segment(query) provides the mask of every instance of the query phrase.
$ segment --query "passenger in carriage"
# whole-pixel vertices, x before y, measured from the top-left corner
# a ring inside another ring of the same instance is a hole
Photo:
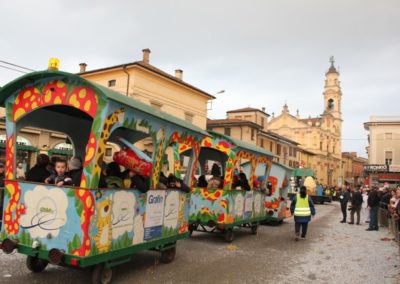
[[[132,188],[137,189],[143,193],[147,192],[149,189],[149,185],[150,181],[147,177],[139,175],[133,171],[129,169],[125,171],[123,175],[125,176],[124,181],[124,187],[127,188]]]
[[[122,177],[120,166],[115,162],[112,162],[108,164],[106,172],[107,172],[107,175],[105,179],[107,187],[108,188],[123,188],[123,181],[121,177]]]
[[[83,167],[82,169],[82,160],[78,157],[73,157],[69,160],[68,165],[68,171],[67,175],[71,177],[73,186],[79,186],[80,184]]]
[[[198,187],[207,187],[208,185],[208,184],[206,180],[205,175],[200,175],[202,176],[199,176],[197,184]]]
[[[232,188],[237,189],[239,188],[246,191],[250,191],[251,189],[251,188],[248,181],[246,176],[245,173],[239,173],[238,180],[238,181],[233,183],[232,186]]]
[[[46,177],[45,183],[50,184],[54,184],[58,186],[72,185],[72,180],[66,173],[67,166],[67,162],[64,160],[57,160],[55,163],[55,174],[51,174],[47,179]]]
[[[213,163],[211,171],[211,175],[214,177],[220,177],[221,175],[221,171],[220,167],[217,163]]]
[[[47,168],[49,164],[49,157],[45,154],[39,154],[36,160],[36,165],[29,170],[26,175],[26,179],[27,181],[43,183],[50,175],[51,174]]]
[[[177,177],[172,174],[171,173],[168,177],[168,188],[173,189],[179,189],[187,193],[190,192],[190,187],[185,184],[182,180],[177,178]]]
[[[212,177],[208,182],[207,188],[212,189],[217,189],[221,187],[222,183],[221,179],[219,177],[215,176],[216,177]]]

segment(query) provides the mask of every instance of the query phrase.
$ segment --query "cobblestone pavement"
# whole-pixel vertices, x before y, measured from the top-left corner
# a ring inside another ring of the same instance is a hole
[[[155,252],[144,252],[136,254],[132,261],[114,269],[113,283],[309,283],[400,283],[399,272],[400,259],[398,246],[392,241],[382,241],[383,238],[391,238],[386,229],[370,232],[365,231],[366,224],[359,226],[339,223],[340,217],[340,210],[337,203],[322,205],[317,205],[317,216],[310,224],[308,240],[295,242],[293,236],[293,218],[288,219],[281,226],[261,226],[257,235],[251,235],[248,229],[237,229],[233,244],[226,244],[221,236],[194,232],[194,237],[179,242],[175,261],[167,265],[159,263],[159,254]],[[25,257],[17,254],[7,255],[0,253],[0,283],[90,283],[91,269],[74,269],[50,266],[41,274],[31,274],[25,266]]]

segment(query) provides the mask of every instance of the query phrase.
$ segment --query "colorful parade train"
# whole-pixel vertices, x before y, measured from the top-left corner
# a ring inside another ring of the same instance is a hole
[[[75,75],[55,70],[29,73],[5,86],[0,91],[0,105],[6,107],[6,169],[0,247],[6,253],[16,251],[27,256],[27,267],[34,272],[42,272],[48,264],[78,267],[93,266],[92,283],[110,283],[112,276],[112,267],[130,261],[132,254],[144,250],[156,250],[161,252],[161,262],[170,263],[175,257],[177,240],[187,237],[193,230],[209,228],[223,232],[227,241],[232,241],[234,226],[247,226],[256,234],[258,224],[268,216],[265,188],[272,165],[273,154],[263,149],[219,134],[207,132],[191,124],[102,86],[95,84]],[[16,137],[25,126],[63,133],[73,145],[75,156],[82,157],[83,169],[79,186],[61,186],[17,180],[15,176],[16,166]],[[118,160],[125,160],[124,167],[136,167],[138,173],[148,175],[149,191],[143,193],[137,189],[99,188],[107,143],[112,143],[122,150]],[[221,188],[197,187],[196,175],[204,173],[205,164],[210,161],[219,161],[223,175]],[[185,176],[183,182],[191,187],[191,193],[162,186],[160,176],[167,163],[173,164],[168,170],[178,178]],[[250,191],[233,187],[236,171],[244,171],[249,179]],[[137,155],[124,155],[134,149],[140,149]],[[277,177],[282,188],[284,180]],[[144,158],[146,152],[152,154]]]

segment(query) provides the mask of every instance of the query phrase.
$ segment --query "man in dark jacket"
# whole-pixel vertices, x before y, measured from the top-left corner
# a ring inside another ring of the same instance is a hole
[[[378,212],[380,201],[380,200],[377,189],[375,188],[373,188],[368,197],[368,201],[367,202],[370,209],[370,219],[369,228],[365,230],[369,231],[378,230]]]
[[[351,198],[351,222],[350,220],[349,224],[354,224],[354,214],[357,213],[357,225],[360,225],[360,216],[361,206],[363,202],[363,198],[359,189],[360,188],[355,188]]]
[[[350,189],[349,185],[346,184],[346,186],[342,188],[342,190],[341,194],[339,198],[341,206],[341,209],[343,217],[342,221],[339,222],[344,223],[346,223],[347,213],[347,205],[350,198]]]

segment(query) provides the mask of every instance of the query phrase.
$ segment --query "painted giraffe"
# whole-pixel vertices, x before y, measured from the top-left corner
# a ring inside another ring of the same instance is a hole
[[[111,133],[112,128],[118,121],[119,115],[125,112],[125,108],[121,108],[108,115],[104,122],[103,127],[97,147],[97,154],[94,156],[94,152],[90,153],[90,152],[93,147],[89,147],[89,145],[95,144],[96,140],[94,135],[92,133],[90,136],[86,155],[85,164],[89,163],[90,161],[88,158],[88,156],[93,158],[95,156],[96,160],[94,164],[94,168],[92,176],[92,183],[94,179],[95,181],[94,177],[100,177],[101,172],[101,168],[106,148],[106,144]],[[81,187],[86,187],[86,181],[84,175],[82,175],[81,182]],[[92,187],[98,186],[95,184],[91,184]]]
[[[157,188],[159,180],[159,176],[161,171],[162,161],[164,152],[165,144],[165,134],[164,129],[160,129],[157,135],[159,137],[157,137],[159,141],[157,150],[154,161],[155,165],[153,167],[152,180],[152,186],[153,188]]]

